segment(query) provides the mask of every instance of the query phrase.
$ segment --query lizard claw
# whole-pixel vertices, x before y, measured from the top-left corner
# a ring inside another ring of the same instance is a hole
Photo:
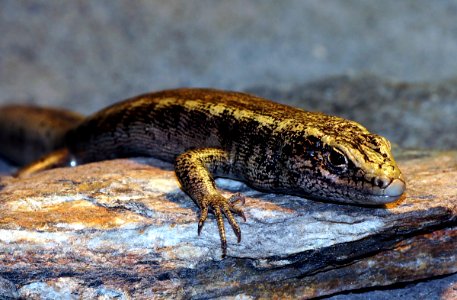
[[[198,224],[198,234],[200,235],[202,229],[205,221],[206,221],[208,213],[208,207],[211,209],[215,216],[220,236],[222,253],[222,257],[226,256],[227,249],[227,245],[226,234],[223,217],[224,216],[226,217],[234,232],[237,238],[238,244],[241,240],[241,230],[234,217],[232,212],[236,214],[241,216],[245,221],[246,219],[244,213],[241,208],[236,207],[233,205],[241,201],[244,205],[244,198],[241,194],[237,194],[233,195],[230,199],[227,199],[221,195],[218,194],[207,197],[201,206],[202,207]]]
[[[198,225],[198,235],[200,235],[202,229],[205,221],[206,221],[208,213],[208,207],[206,206],[201,209]]]

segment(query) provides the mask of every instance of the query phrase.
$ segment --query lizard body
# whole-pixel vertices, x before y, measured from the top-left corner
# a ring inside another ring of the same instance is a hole
[[[18,177],[55,167],[70,166],[120,157],[149,156],[175,163],[175,171],[183,190],[200,206],[199,234],[210,210],[215,214],[221,238],[223,255],[226,255],[226,240],[223,217],[226,216],[240,242],[241,232],[233,214],[244,215],[241,209],[234,204],[243,199],[238,194],[230,199],[224,198],[214,185],[214,177],[225,177],[243,181],[254,188],[264,191],[297,195],[314,199],[365,205],[380,205],[397,200],[405,190],[405,183],[390,151],[390,144],[385,138],[371,133],[358,123],[333,116],[310,112],[273,102],[248,94],[208,89],[176,89],[141,95],[110,106],[84,119],[77,117],[70,121],[74,124],[63,130],[53,146],[54,151],[19,170]]]

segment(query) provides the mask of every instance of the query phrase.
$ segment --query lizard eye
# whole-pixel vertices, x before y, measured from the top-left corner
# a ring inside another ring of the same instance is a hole
[[[334,149],[330,149],[330,150],[326,156],[327,162],[330,166],[337,169],[343,170],[347,169],[348,161],[346,157],[343,153],[338,150],[333,148]]]

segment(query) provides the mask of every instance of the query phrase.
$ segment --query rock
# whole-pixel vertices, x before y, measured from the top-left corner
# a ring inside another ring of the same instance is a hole
[[[50,293],[64,296],[69,293],[77,296],[98,295],[143,299],[153,297],[202,298],[224,296],[278,297],[282,296],[306,298],[368,287],[388,285],[457,272],[457,183],[457,152],[409,152],[401,154],[400,166],[407,178],[408,189],[405,197],[383,209],[325,203],[285,195],[263,194],[235,181],[219,180],[218,184],[227,196],[239,191],[247,196],[245,207],[247,222],[239,221],[244,237],[238,245],[232,232],[228,233],[228,258],[222,259],[217,229],[212,216],[207,222],[200,237],[196,236],[198,208],[179,188],[170,165],[151,159],[121,159],[47,171],[22,179],[2,176],[0,201],[0,275],[16,285],[21,296],[41,298]]]
[[[366,289],[372,287],[389,285],[446,274],[457,272],[457,226],[449,229],[438,230],[430,233],[414,236],[394,244],[392,249],[384,250],[372,256],[357,258],[352,257],[345,261],[340,261],[324,268],[323,270],[299,280],[295,278],[276,283],[265,284],[260,294],[262,297],[269,298],[272,291],[280,291],[273,295],[283,298],[310,298],[327,295],[349,290]],[[382,248],[386,248],[386,243],[380,242]],[[354,250],[352,254],[357,254]],[[298,267],[302,267],[301,263]]]
[[[396,82],[371,75],[364,74],[355,76],[335,76],[301,84],[285,90],[279,88],[265,86],[253,87],[246,91],[290,105],[313,111],[319,111],[357,121],[373,132],[386,136],[389,140],[403,148],[444,149],[457,149],[456,131],[457,133],[457,124],[455,117],[457,113],[457,90],[455,81],[444,81],[437,83],[416,83]]]
[[[12,282],[1,277],[0,278],[0,299],[14,299],[18,298],[19,295],[15,285]]]
[[[327,297],[324,299],[331,300],[375,300],[398,299],[433,299],[452,300],[457,299],[457,273],[455,274],[446,276],[442,276],[428,280],[416,283],[395,285],[389,288],[385,288],[371,291],[355,292],[348,293]]]
[[[294,84],[335,74],[359,74],[365,71],[375,72],[381,76],[409,81],[438,81],[457,76],[457,24],[455,20],[455,2],[449,1],[400,1],[307,1],[291,0],[278,2],[252,1],[209,2],[195,1],[119,1],[107,3],[97,1],[80,0],[55,3],[47,1],[38,2],[2,1],[0,16],[1,37],[0,42],[0,102],[19,100],[77,109],[82,112],[90,113],[115,101],[148,91],[172,87],[201,86],[241,89],[255,85],[287,87]]]
[[[51,279],[40,282],[34,282],[25,285],[19,290],[20,296],[24,299],[114,299],[125,300],[130,299],[124,291],[118,291],[104,288],[103,285],[94,288],[86,285],[83,281],[73,277],[59,277],[61,278]]]

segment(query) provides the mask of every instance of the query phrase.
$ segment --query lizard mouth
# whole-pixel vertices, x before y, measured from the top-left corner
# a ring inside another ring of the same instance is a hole
[[[372,193],[369,198],[370,204],[379,205],[388,203],[393,202],[401,197],[401,195],[405,192],[406,188],[405,181],[401,178],[395,178],[385,185],[381,187],[377,186],[373,186],[371,190]]]
[[[405,182],[401,179],[397,178],[398,179],[394,179],[384,190],[384,194],[389,197],[397,197],[401,196],[404,192],[406,188],[406,186]]]

